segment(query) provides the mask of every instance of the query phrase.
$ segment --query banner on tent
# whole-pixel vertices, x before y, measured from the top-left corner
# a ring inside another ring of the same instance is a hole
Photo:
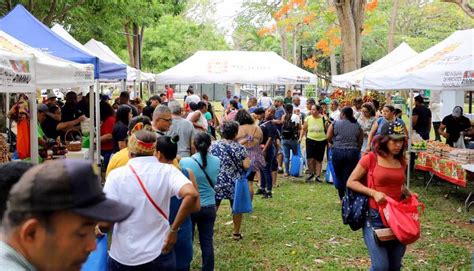
[[[30,64],[28,60],[12,59],[7,58],[3,56],[0,56],[0,85],[15,86],[20,86],[27,85],[31,82],[32,76],[30,69]]]

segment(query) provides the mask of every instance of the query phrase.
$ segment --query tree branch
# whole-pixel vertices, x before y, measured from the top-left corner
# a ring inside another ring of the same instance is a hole
[[[441,2],[452,3],[453,3],[459,6],[466,14],[472,18],[474,18],[474,7],[471,6],[468,0],[441,0]]]
[[[85,3],[86,0],[78,0],[78,1],[73,4],[72,4],[69,6],[65,6],[63,10],[54,16],[51,20],[51,22],[59,18],[64,16],[65,15],[70,11],[75,8]]]
[[[49,26],[52,19],[54,13],[56,9],[57,0],[52,0],[50,4],[49,11],[47,15],[42,21],[43,23]]]

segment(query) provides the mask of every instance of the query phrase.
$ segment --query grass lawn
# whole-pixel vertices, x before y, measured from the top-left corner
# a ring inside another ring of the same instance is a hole
[[[371,263],[360,231],[352,232],[349,227],[342,224],[340,207],[336,189],[330,184],[307,184],[301,179],[290,181],[279,175],[280,187],[275,188],[273,199],[262,200],[259,196],[254,199],[254,213],[244,216],[242,228],[243,240],[235,241],[231,239],[232,226],[229,206],[227,202],[220,208],[215,227],[215,248],[216,270],[316,270],[367,269]],[[422,237],[414,244],[408,247],[404,260],[404,266],[408,269],[424,269],[428,270],[441,269],[471,270],[471,255],[474,242],[474,225],[470,225],[468,221],[474,212],[466,213],[462,207],[467,193],[466,189],[456,190],[446,182],[433,185],[425,192],[422,180],[412,181],[412,189],[419,193],[421,201],[425,203],[426,212],[422,217]],[[198,271],[201,261],[200,250],[197,240],[194,240],[194,260],[191,268]]]

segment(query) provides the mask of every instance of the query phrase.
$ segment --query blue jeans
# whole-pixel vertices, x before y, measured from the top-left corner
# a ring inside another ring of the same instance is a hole
[[[296,155],[298,151],[298,141],[295,139],[283,139],[282,141],[282,145],[284,157],[285,173],[289,174],[290,155],[290,151],[292,151],[293,155]]]
[[[214,225],[216,218],[216,205],[211,205],[209,206],[201,207],[200,211],[191,215],[192,222],[193,226],[193,237],[194,239],[195,228],[197,224],[199,235],[199,240],[202,253],[202,270],[205,271],[210,270],[210,271],[214,270],[214,250],[213,243]]]
[[[116,261],[110,257],[108,259],[108,271],[147,271],[164,270],[168,271],[175,270],[175,263],[176,265],[175,255],[173,251],[169,252],[171,253],[166,254],[162,254],[151,262],[135,266],[130,266],[124,265]]]
[[[373,209],[369,209],[369,214],[364,225],[363,230],[364,240],[370,255],[372,265],[370,269],[375,271],[382,270],[400,270],[402,265],[402,261],[406,248],[406,246],[402,244],[397,240],[388,241],[384,241],[382,245],[377,244],[374,235],[373,229],[385,228],[382,221],[378,210]]]
[[[272,144],[267,151],[265,155],[265,157],[266,165],[262,168],[260,169],[261,177],[260,186],[262,190],[266,190],[267,192],[271,192],[272,190],[272,166],[276,161],[275,148],[273,144]]]
[[[360,149],[344,149],[333,147],[332,150],[332,161],[336,177],[335,185],[338,191],[339,196],[341,201],[345,193],[347,181],[355,167],[356,167],[360,158]]]

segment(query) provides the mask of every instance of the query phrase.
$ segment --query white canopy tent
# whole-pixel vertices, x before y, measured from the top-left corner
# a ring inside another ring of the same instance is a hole
[[[90,39],[84,46],[86,48],[95,55],[96,55],[100,58],[113,63],[121,64],[126,65],[126,63],[121,60],[108,46],[101,42],[94,39]],[[127,81],[130,82],[136,81],[140,79],[140,71],[137,69],[127,65]],[[65,30],[62,27],[54,25],[52,29],[57,33]]]
[[[443,90],[456,90],[465,91],[474,89],[474,29],[456,31],[444,40],[423,52],[401,63],[376,73],[365,75],[363,82],[363,88],[368,89],[384,90],[391,89],[418,89]]]
[[[15,82],[2,91],[7,93],[6,105],[9,110],[9,93],[27,92],[30,93],[30,109],[31,114],[30,127],[31,153],[31,159],[33,163],[37,163],[38,159],[37,132],[36,127],[37,123],[36,104],[37,97],[36,88],[42,89],[53,88],[61,88],[88,87],[94,83],[94,66],[89,64],[80,64],[61,59],[31,47],[21,42],[0,30],[0,50],[5,53],[28,56],[28,67],[17,65],[24,62],[10,60],[10,65],[15,69],[22,68],[23,72],[28,70],[31,78],[33,78],[27,85],[15,83]],[[7,83],[7,73],[3,74],[2,83]],[[7,63],[5,58],[1,65],[6,67]],[[18,76],[26,77],[22,75],[16,71]],[[91,118],[91,125],[93,120]]]
[[[364,89],[386,90],[403,89],[410,90],[410,112],[412,109],[413,89],[428,89],[438,91],[468,91],[474,89],[474,29],[456,31],[444,40],[421,53],[398,64],[373,74],[368,74],[363,78],[362,87]],[[412,131],[412,124],[410,120],[409,125],[410,135]],[[411,152],[411,137],[409,137],[409,149]],[[410,172],[408,167],[408,186],[410,179]]]
[[[2,31],[0,31],[0,49],[22,55],[33,55],[35,59],[35,79],[35,87],[42,89],[60,88],[87,87],[93,85],[94,81],[94,66],[90,64],[80,64],[61,59],[31,47],[14,38]]]
[[[317,80],[316,75],[310,73],[292,64],[273,52],[224,51],[199,51],[179,64],[157,75],[156,79],[159,84],[181,84],[208,83],[263,84],[315,84]]]
[[[401,44],[391,52],[382,58],[374,62],[369,65],[357,70],[340,75],[332,76],[332,85],[337,87],[346,88],[350,88],[353,86],[357,88],[361,88],[363,79],[366,75],[378,72],[388,67],[395,65],[413,57],[417,55],[417,52],[412,49],[407,43],[404,42]]]
[[[30,112],[37,112],[35,80],[35,63],[33,55],[23,54],[16,54],[0,49],[0,92],[7,93],[7,112],[9,108],[8,97],[10,93],[29,93]],[[34,163],[38,163],[39,156],[38,152],[37,129],[37,113],[32,113],[29,125],[30,131],[30,145],[31,161]]]

